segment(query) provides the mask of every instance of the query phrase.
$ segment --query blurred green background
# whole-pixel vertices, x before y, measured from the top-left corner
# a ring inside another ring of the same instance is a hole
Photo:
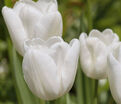
[[[108,82],[105,78],[105,80],[95,81],[97,80],[92,80],[86,77],[81,70],[81,67],[79,63],[78,68],[78,70],[76,78],[74,85],[72,89],[69,93],[62,97],[54,101],[48,102],[35,97],[29,90],[24,81],[21,67],[22,57],[18,55],[13,47],[13,46],[10,39],[9,34],[3,19],[1,11],[2,7],[6,5],[10,7],[12,7],[16,1],[17,0],[0,0],[0,104],[116,104],[111,95]],[[59,7],[59,11],[61,12],[63,19],[63,36],[64,40],[68,42],[73,38],[78,38],[81,32],[85,32],[89,33],[91,29],[98,29],[102,31],[107,28],[111,28],[114,32],[118,34],[121,39],[121,0],[58,0]]]

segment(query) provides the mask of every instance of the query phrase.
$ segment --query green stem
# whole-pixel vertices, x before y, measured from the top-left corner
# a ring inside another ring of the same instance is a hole
[[[78,65],[77,77],[76,81],[76,85],[77,99],[77,104],[85,104],[84,100],[85,101],[84,99],[87,97],[85,97],[84,88],[84,84],[83,73],[81,71],[80,62]]]
[[[46,101],[46,104],[50,104],[49,101]]]
[[[93,100],[94,98],[94,103],[92,104],[98,104],[98,80],[96,80],[95,83],[94,93],[94,97]]]

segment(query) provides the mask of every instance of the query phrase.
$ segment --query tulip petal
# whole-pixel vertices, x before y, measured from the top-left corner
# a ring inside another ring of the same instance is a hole
[[[45,99],[46,100],[50,100],[54,99],[59,96],[60,86],[61,88],[60,84],[60,80],[57,72],[57,68],[53,60],[50,56],[45,53],[41,52],[41,50],[31,50],[33,49],[30,50],[25,54],[23,62],[23,69],[24,75],[26,82],[28,85],[28,86],[34,94],[41,98]]]
[[[61,14],[58,12],[54,12],[56,13],[53,13],[46,15],[45,16],[41,18],[41,25],[42,23],[45,28],[46,30],[47,31],[45,35],[47,35],[47,37],[58,36],[62,36],[63,26]]]
[[[28,6],[24,7],[21,11],[22,11],[20,15],[21,18],[23,22],[26,29],[30,36],[28,37],[33,38],[33,37],[36,38],[40,38],[46,40],[50,37],[53,36],[61,36],[62,34],[62,18],[60,13],[59,12],[55,12],[46,14],[43,14],[37,10],[37,9],[30,6]]]
[[[101,79],[99,78],[103,78],[107,77],[107,72],[106,74],[107,66],[107,59],[108,49],[102,41],[101,41],[97,38],[91,37],[93,38],[89,37],[91,38],[87,38],[87,44],[88,48],[90,51],[92,58],[94,66],[93,69],[93,74],[95,75],[91,75],[94,77],[97,78]]]
[[[78,61],[80,49],[80,43],[78,39],[74,39],[70,42],[70,46],[71,46],[67,53],[66,54],[64,61],[64,63],[62,73],[62,81],[63,87],[66,91],[67,92],[71,89],[74,82],[77,70]]]
[[[53,12],[57,11],[58,7],[57,2],[57,0],[39,0],[36,2],[35,2],[32,0],[20,0],[19,3],[22,2],[30,5],[35,7],[36,8],[41,12],[45,13],[49,12]]]
[[[113,33],[114,32],[110,29],[105,29],[102,33],[104,34],[107,44],[109,44],[113,42],[119,41],[119,36],[118,38],[117,34]]]
[[[103,40],[103,36],[101,32],[98,30],[94,29],[89,33],[89,37],[95,37],[100,39]]]
[[[117,60],[121,63],[121,44],[119,48],[118,56]]]
[[[63,67],[64,61],[65,56],[70,47],[69,46],[66,42],[62,41],[63,42],[58,42],[54,44],[50,47],[51,49],[55,50],[55,53],[51,55],[53,58],[55,62],[57,67],[59,70],[59,72],[61,72]]]
[[[16,13],[11,9],[6,7],[5,6],[2,10],[3,15],[9,31],[10,33],[10,35],[15,46],[15,47],[20,54],[23,55],[24,55],[24,45],[23,47],[24,42],[28,37],[27,38],[27,34],[23,27],[23,25],[20,19]]]
[[[16,2],[13,8],[13,9],[17,15],[19,15],[21,11],[21,9],[25,7],[27,4],[26,4],[22,2],[18,2],[20,1]]]
[[[24,47],[26,53],[29,49],[34,47],[39,48],[38,46],[44,45],[45,42],[39,38],[35,38],[31,40],[26,40],[24,43]]]
[[[87,46],[86,40],[87,36],[87,34],[83,33],[81,34],[79,40],[80,38],[80,61],[82,69],[87,76],[90,77],[94,66],[93,65],[92,61],[93,61],[89,50]]]
[[[56,36],[54,36],[50,38],[46,41],[46,46],[50,47],[55,44],[58,43],[63,42],[63,41],[62,37]]]
[[[118,104],[120,104],[121,102],[121,92],[120,94],[121,90],[121,65],[115,58],[111,53],[108,57],[109,70],[108,71],[108,77],[110,86],[111,92],[114,98]]]
[[[36,27],[34,26],[39,25],[39,22],[41,19],[42,14],[35,8],[29,5],[27,5],[23,7],[20,12],[20,17],[27,32],[28,32],[30,39],[35,38],[39,38],[37,37],[36,36],[37,32],[36,31],[38,28],[35,30]],[[40,30],[42,31],[41,34],[43,32],[43,28],[40,24]]]
[[[102,33],[99,31],[94,29],[90,32],[89,37],[95,37],[99,39],[107,45],[109,45],[113,42],[118,42],[119,41],[119,37],[114,33],[113,32],[111,29],[105,29]]]
[[[58,7],[57,2],[57,0],[38,0],[37,4],[39,4],[37,6],[41,11],[46,12],[53,12],[57,11]]]

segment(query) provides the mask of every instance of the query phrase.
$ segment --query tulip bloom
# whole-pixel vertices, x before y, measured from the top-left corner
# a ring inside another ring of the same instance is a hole
[[[2,12],[11,37],[14,45],[18,52],[22,55],[24,55],[24,41],[29,39],[36,38],[40,38],[46,40],[52,36],[61,36],[62,34],[62,19],[61,15],[58,11],[58,8],[56,0],[39,0],[36,2],[35,2],[31,0],[19,0],[14,6],[12,9],[7,7],[3,7]]]
[[[24,78],[28,86],[33,93],[40,98],[41,98],[45,100],[52,100],[57,98],[63,95],[68,92],[71,88],[74,82],[75,77],[77,69],[78,60],[80,48],[80,45],[79,40],[75,39],[72,40],[69,44],[63,41],[61,37],[53,37],[46,41],[44,41],[40,39],[35,39],[26,41],[24,45],[25,49],[25,55],[23,61],[23,66]]]
[[[80,43],[81,47],[80,54],[80,60],[83,72],[89,77],[91,78],[98,79],[102,79],[107,77],[107,55],[112,51],[113,47],[114,45],[115,47],[115,44],[119,42],[119,40],[118,36],[109,29],[107,29],[102,32],[101,32],[97,30],[92,30],[87,38],[87,33],[82,33],[80,36]]]
[[[109,64],[108,77],[110,86],[111,92],[114,98],[117,103],[117,104],[121,104],[121,43],[120,46],[112,53],[108,56],[108,66]]]

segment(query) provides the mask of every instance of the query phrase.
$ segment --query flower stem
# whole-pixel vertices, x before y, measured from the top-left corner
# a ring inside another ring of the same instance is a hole
[[[94,99],[93,97],[94,101],[93,99],[94,103],[92,104],[98,104],[98,80],[95,81],[95,82],[94,95]]]

